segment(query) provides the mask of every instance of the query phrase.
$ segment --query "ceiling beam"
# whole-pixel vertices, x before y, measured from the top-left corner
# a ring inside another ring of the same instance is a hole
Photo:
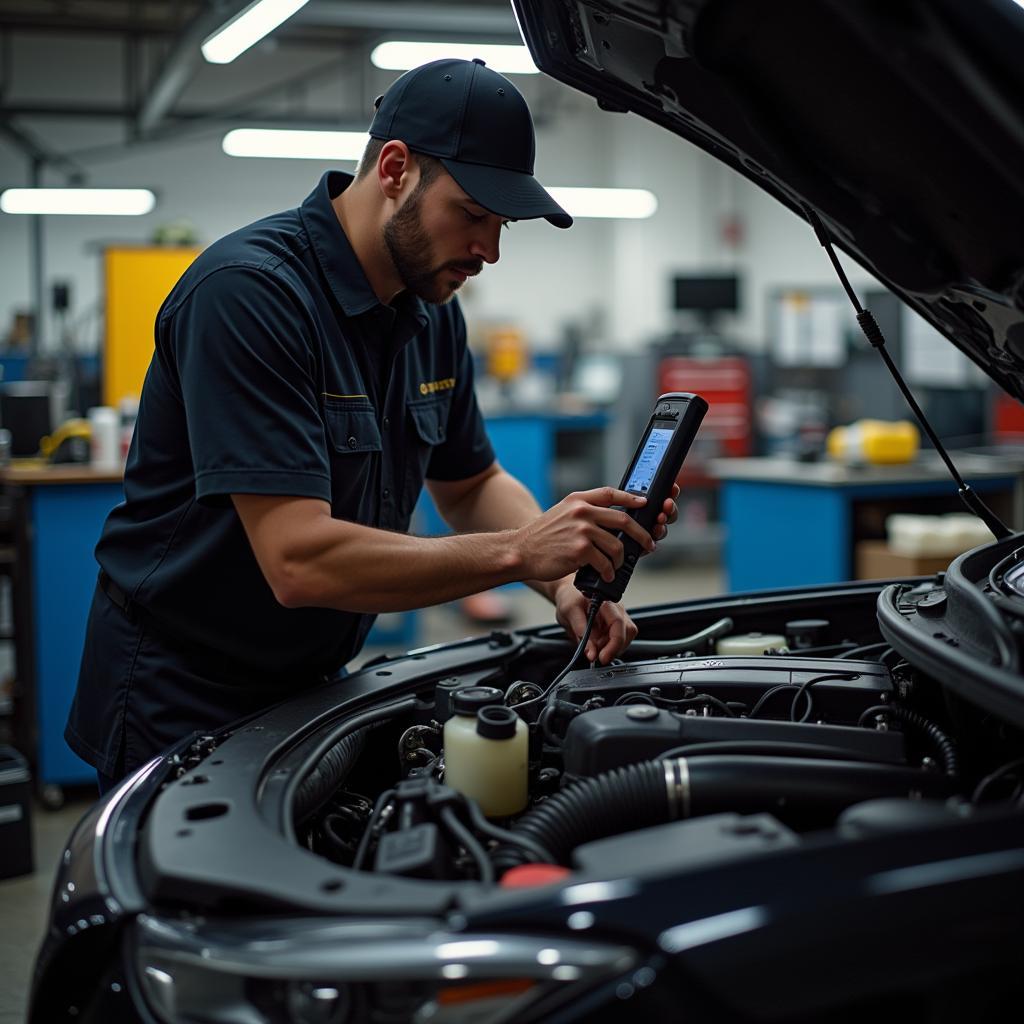
[[[174,35],[177,31],[174,26],[142,18],[134,20],[119,18],[91,18],[70,14],[63,16],[51,16],[13,11],[0,12],[0,31],[72,35],[85,34],[108,35],[139,35],[159,37]]]
[[[334,0],[312,0],[292,18],[296,24],[350,28],[439,34],[440,33],[507,35],[518,37],[519,33],[510,3],[495,5],[396,1],[385,3],[356,0],[341,2]]]
[[[195,73],[202,59],[200,47],[207,37],[247,5],[246,0],[225,4],[211,4],[197,15],[181,30],[149,88],[140,105],[137,121],[137,130],[144,135],[154,131],[182,93]]]
[[[36,167],[50,166],[63,169],[69,176],[76,177],[84,176],[85,172],[83,167],[73,159],[49,149],[24,127],[14,124],[9,110],[5,109],[0,119],[0,135],[4,136],[28,157]]]

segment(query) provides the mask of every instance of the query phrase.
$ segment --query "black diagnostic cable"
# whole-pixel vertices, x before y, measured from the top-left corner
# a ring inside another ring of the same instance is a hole
[[[970,487],[964,480],[928,421],[887,350],[884,336],[871,312],[862,307],[838,259],[825,227],[814,209],[805,204],[804,210],[808,220],[815,232],[819,242],[825,249],[842,284],[855,310],[858,323],[871,346],[877,350],[915,416],[956,483],[959,495],[969,511],[982,520],[998,540],[1011,536],[1011,531]]]
[[[545,699],[571,670],[584,650],[589,639],[598,613],[603,602],[602,598],[595,596],[590,601],[586,626],[578,645],[568,663],[543,692],[537,696],[511,706],[519,710]]]

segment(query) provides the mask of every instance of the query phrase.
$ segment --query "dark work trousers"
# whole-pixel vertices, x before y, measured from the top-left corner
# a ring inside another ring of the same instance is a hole
[[[68,745],[96,769],[101,793],[194,731],[213,731],[307,689],[338,680],[344,669],[327,679],[324,674],[298,673],[293,677],[269,679],[250,669],[176,643],[164,637],[143,613],[128,615],[98,587],[93,598],[78,685],[65,733]]]

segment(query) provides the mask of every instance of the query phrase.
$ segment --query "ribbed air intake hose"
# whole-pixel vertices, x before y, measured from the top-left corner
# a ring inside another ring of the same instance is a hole
[[[558,863],[567,864],[573,849],[586,842],[679,819],[728,811],[745,814],[769,811],[792,824],[810,828],[830,825],[841,811],[855,803],[874,798],[919,796],[940,799],[952,794],[952,779],[942,775],[884,765],[828,760],[740,756],[703,756],[638,763],[577,781],[521,816],[510,830],[526,836],[550,851]],[[503,844],[492,855],[497,869],[502,872],[527,860],[522,850]]]
[[[317,765],[301,783],[294,801],[294,821],[301,822],[317,811],[334,791],[342,785],[362,751],[366,737],[372,727],[366,726],[344,737],[327,751]]]

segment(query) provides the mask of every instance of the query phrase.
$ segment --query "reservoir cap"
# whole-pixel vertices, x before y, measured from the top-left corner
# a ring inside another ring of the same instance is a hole
[[[516,732],[518,716],[514,710],[508,707],[491,705],[479,708],[477,712],[477,719],[476,730],[477,734],[485,738],[499,740],[513,738]]]
[[[467,686],[455,690],[451,697],[451,706],[454,713],[458,715],[475,716],[480,708],[496,705],[502,706],[504,702],[504,695],[498,688],[484,686]]]

